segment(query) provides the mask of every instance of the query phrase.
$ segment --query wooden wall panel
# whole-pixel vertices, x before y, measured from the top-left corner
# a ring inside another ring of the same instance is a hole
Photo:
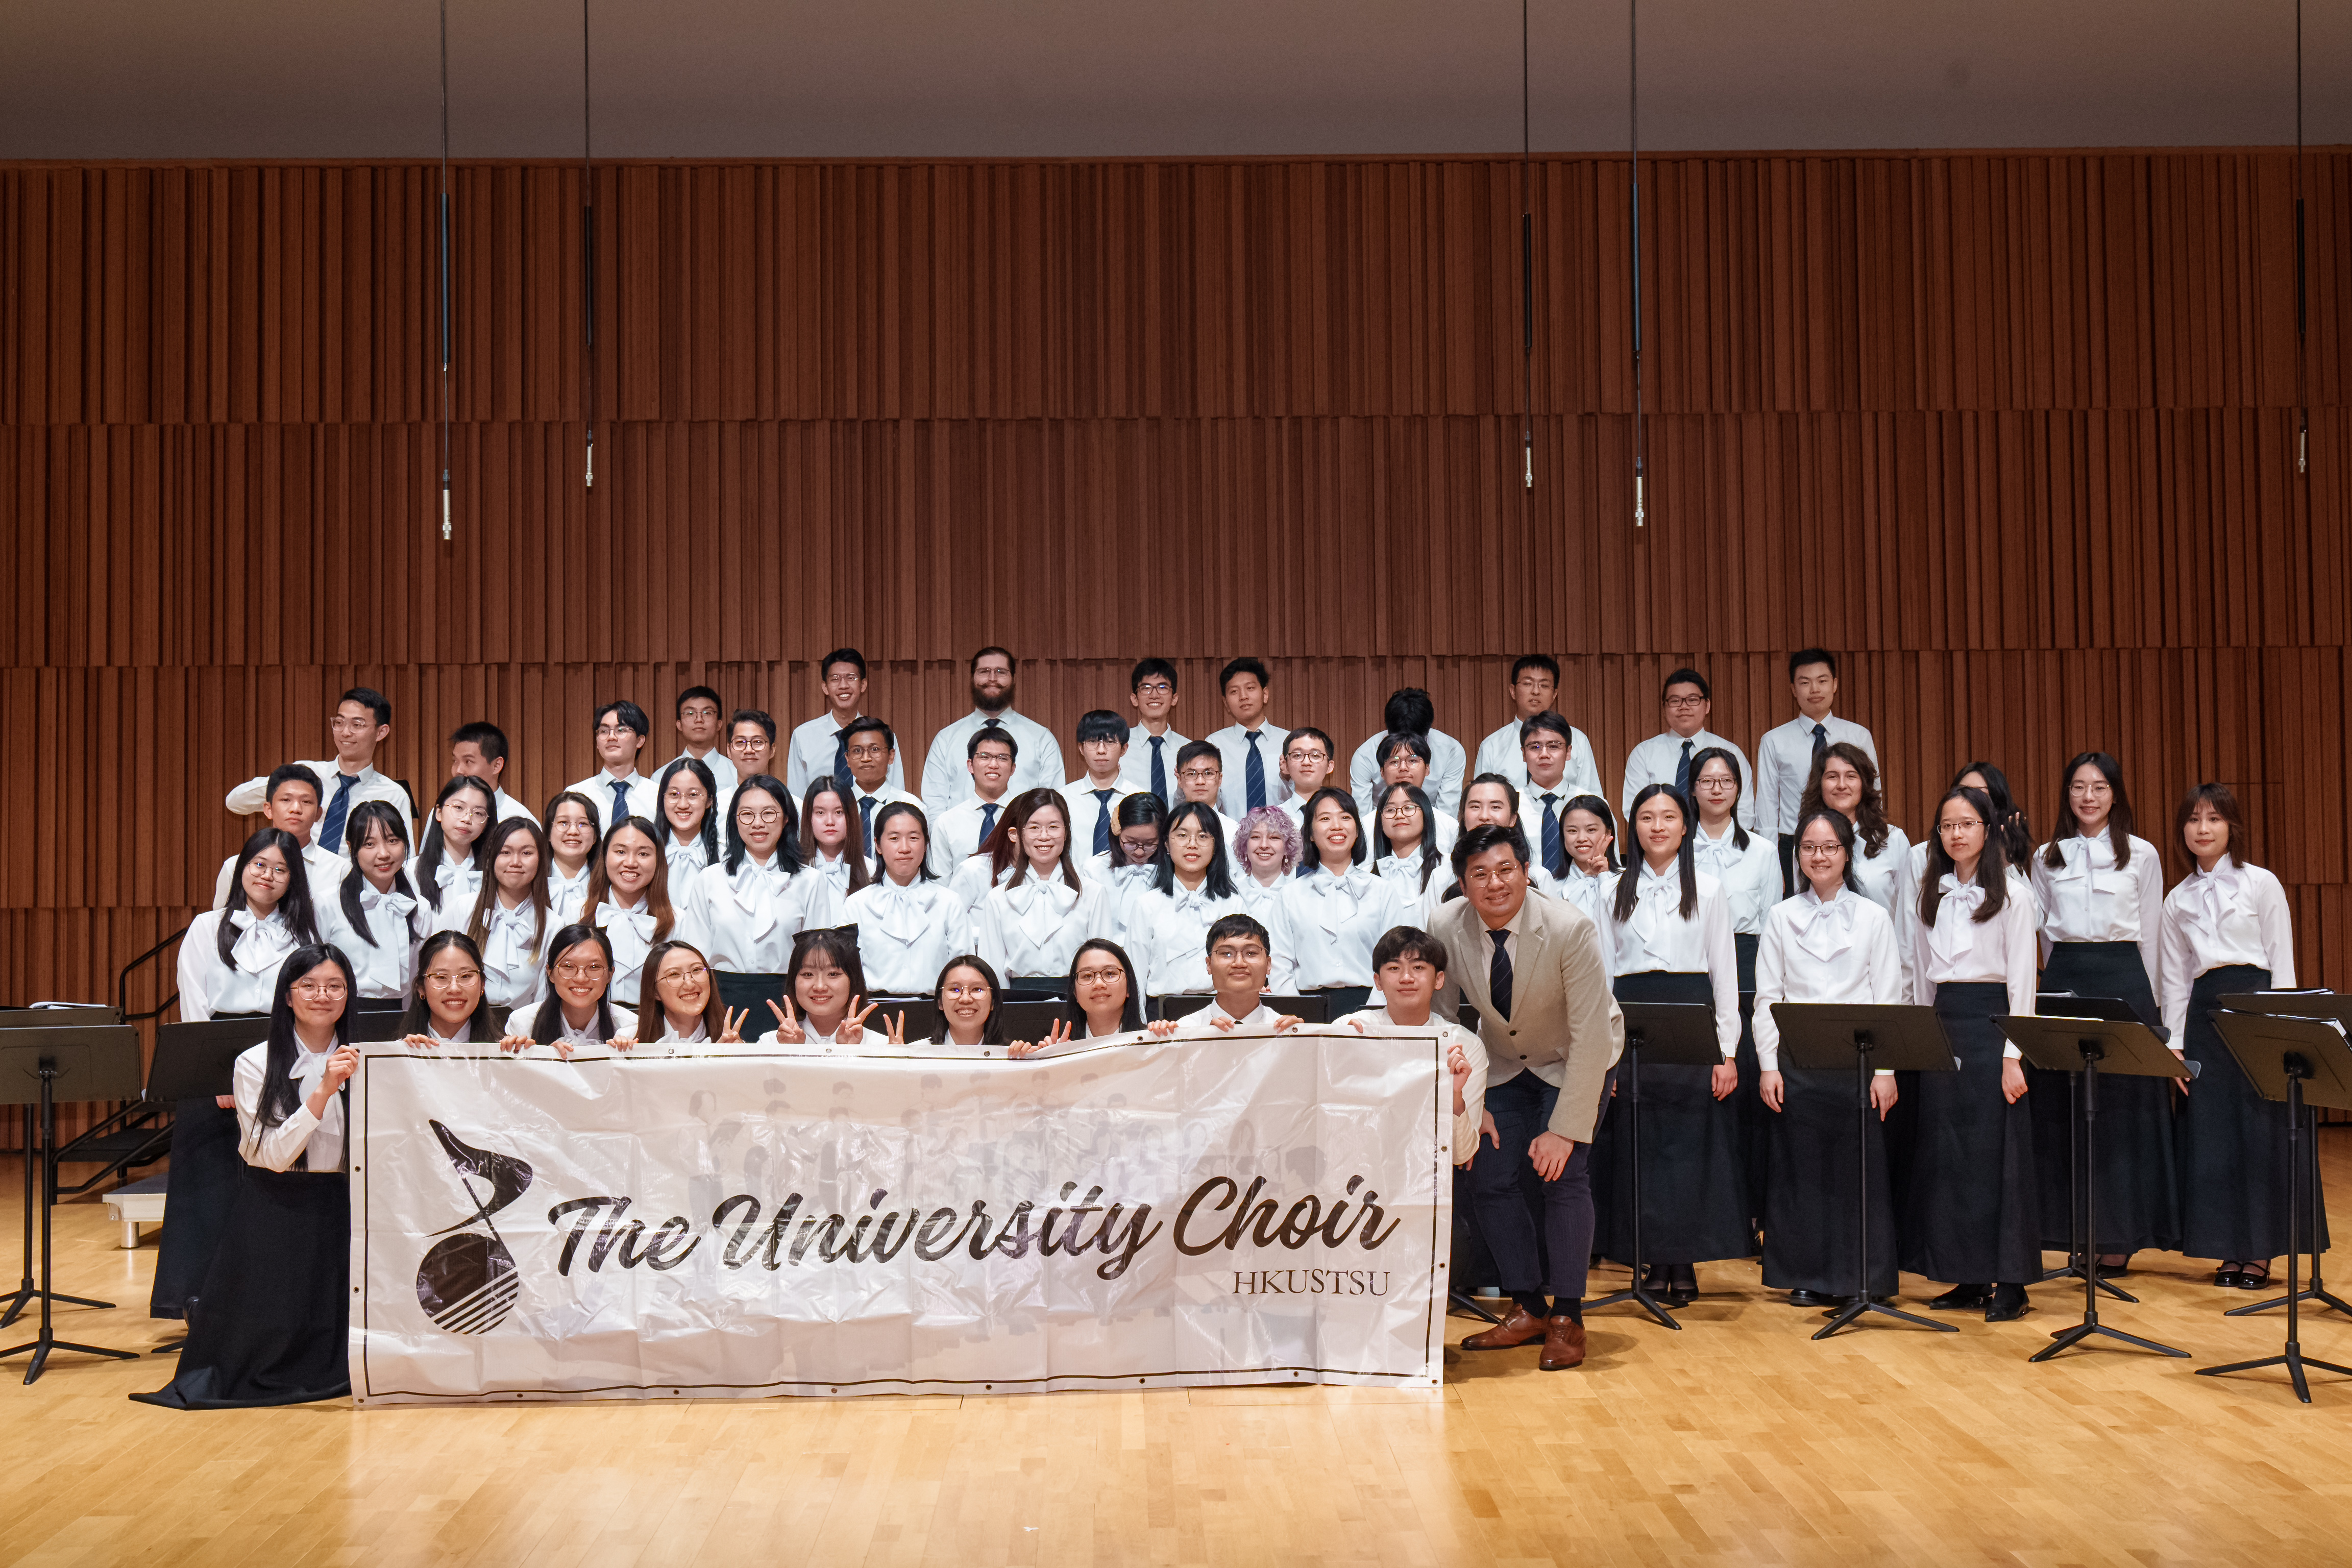
[[[2045,821],[2066,753],[2100,744],[2128,763],[2147,820],[2202,777],[2245,790],[2264,858],[2292,885],[2309,971],[2349,984],[2344,650],[2352,600],[2352,152],[2271,151],[1666,156],[1643,163],[1649,527],[1633,529],[1629,164],[1621,157],[1061,163],[646,163],[596,169],[596,354],[584,355],[580,170],[549,163],[455,165],[454,542],[440,542],[436,165],[0,165],[0,731],[17,738],[38,831],[0,844],[0,994],[86,995],[189,910],[239,835],[220,794],[282,756],[321,751],[326,703],[354,680],[383,685],[399,709],[389,769],[429,789],[455,722],[494,716],[514,735],[519,792],[535,799],[588,770],[587,714],[620,694],[658,713],[692,680],[793,722],[814,707],[811,658],[845,640],[877,659],[873,707],[899,725],[909,759],[964,705],[963,657],[992,639],[1023,653],[1022,707],[1066,733],[1084,709],[1122,701],[1127,662],[1153,652],[1180,661],[1191,733],[1215,726],[1214,668],[1245,650],[1275,662],[1281,720],[1320,723],[1352,749],[1394,684],[1427,685],[1450,731],[1471,742],[1501,721],[1509,658],[1539,647],[1567,659],[1566,708],[1599,742],[1606,773],[1655,725],[1658,680],[1687,658],[1717,680],[1717,727],[1746,741],[1786,712],[1785,650],[1818,639],[1850,651],[1845,709],[1878,731],[1898,818],[1917,827],[1945,776],[1973,755],[2001,760]],[[1540,334],[1531,367],[1519,353],[1519,211],[1535,210]],[[2308,333],[2296,336],[2293,201],[2309,217]],[[2298,391],[2311,403],[2310,472],[2295,471]],[[597,418],[597,486],[583,489],[583,418]],[[1521,485],[1521,411],[1530,411],[1537,485]]]

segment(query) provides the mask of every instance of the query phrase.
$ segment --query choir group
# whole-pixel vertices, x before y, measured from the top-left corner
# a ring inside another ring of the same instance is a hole
[[[1520,1342],[1578,1321],[1583,1258],[1571,1269],[1516,1232],[1522,1184],[1561,1177],[1542,1141],[1563,1128],[1588,1129],[1591,1254],[1623,1261],[1632,1248],[1632,1157],[1614,1069],[1622,1026],[1609,1001],[1599,1102],[1562,1118],[1552,1110],[1573,1067],[1544,1071],[1542,1113],[1529,1121],[1512,1089],[1572,1054],[1566,1041],[1531,1055],[1513,1014],[1512,962],[1525,964],[1523,895],[1542,928],[1597,952],[1596,984],[1620,1001],[1696,1003],[1712,1010],[1721,1061],[1714,1068],[1646,1067],[1642,1077],[1643,1246],[1652,1289],[1686,1303],[1699,1290],[1696,1265],[1760,1254],[1766,1284],[1812,1308],[1848,1299],[1859,1267],[1851,1079],[1783,1069],[1772,1005],[1779,1002],[1917,1002],[1939,1014],[1959,1062],[1953,1074],[1881,1075],[1872,1091],[1871,1289],[1892,1294],[1899,1268],[1954,1285],[1930,1306],[2015,1319],[2043,1252],[2069,1245],[2069,1079],[2030,1069],[1991,1020],[2032,1012],[2050,992],[2122,999],[2172,1046],[2198,1075],[2184,1084],[2129,1078],[2103,1086],[2097,1170],[2100,1267],[2119,1272],[2141,1248],[2221,1259],[2219,1286],[2257,1289],[2286,1246],[2287,1169],[2283,1111],[2258,1098],[2207,1017],[2218,995],[2294,984],[2288,909],[2278,879],[2252,861],[2243,816],[2229,788],[2201,784],[2184,795],[2163,847],[2137,835],[2121,764],[2102,751],[2067,761],[2047,841],[2037,843],[2000,768],[1984,761],[1959,769],[1917,844],[1887,818],[1868,730],[1835,714],[1839,665],[1811,647],[1789,661],[1795,714],[1747,752],[1710,729],[1711,691],[1688,668],[1661,690],[1664,731],[1631,749],[1613,805],[1585,732],[1557,711],[1559,667],[1540,653],[1512,667],[1512,716],[1475,751],[1437,729],[1429,694],[1399,690],[1381,731],[1343,757],[1332,735],[1272,722],[1273,685],[1265,664],[1242,657],[1219,674],[1227,723],[1200,740],[1175,729],[1178,673],[1161,659],[1134,667],[1126,714],[1087,712],[1072,735],[1076,767],[1055,736],[1015,710],[1013,656],[989,647],[970,661],[971,711],[935,735],[908,789],[897,735],[866,712],[866,663],[855,648],[822,660],[824,712],[783,736],[768,715],[696,686],[677,699],[675,759],[647,771],[652,723],[627,700],[597,709],[592,731],[598,768],[534,812],[507,791],[507,736],[482,721],[450,735],[450,772],[423,817],[373,763],[392,710],[380,692],[344,692],[330,722],[335,756],[289,764],[234,788],[226,804],[267,823],[223,866],[214,908],[182,941],[179,1006],[184,1018],[254,1014],[270,1038],[240,1061],[233,1100],[243,1161],[268,1173],[333,1171],[345,1156],[336,1089],[354,1068],[354,1010],[405,1008],[410,1044],[497,1043],[514,1052],[565,1052],[592,1042],[640,1052],[740,1042],[814,1052],[915,1049],[897,999],[936,1004],[936,1037],[923,1048],[1025,1054],[1076,1040],[1196,1034],[1294,1023],[1260,994],[1315,996],[1359,1029],[1438,1027],[1447,1037],[1458,1118],[1454,1153],[1494,1266],[1520,1310],[1471,1348]],[[1066,1020],[1040,1039],[1013,1040],[998,1018],[1007,994],[1066,999]],[[719,976],[772,976],[777,997],[756,1017],[723,1004]],[[1178,1022],[1160,1016],[1163,998],[1209,995]],[[1485,1002],[1466,1032],[1450,1021],[1473,994]]]

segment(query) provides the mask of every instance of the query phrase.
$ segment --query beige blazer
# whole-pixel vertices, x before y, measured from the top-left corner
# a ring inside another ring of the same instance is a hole
[[[1449,985],[1479,1012],[1479,1035],[1487,1050],[1489,1088],[1529,1070],[1560,1090],[1549,1130],[1576,1143],[1591,1142],[1608,1073],[1623,1048],[1623,1019],[1613,995],[1597,924],[1572,904],[1530,892],[1515,920],[1517,939],[1513,966],[1513,1008],[1508,1020],[1495,1016],[1489,984],[1493,946],[1486,926],[1466,898],[1446,903],[1432,920],[1432,932],[1447,948]]]

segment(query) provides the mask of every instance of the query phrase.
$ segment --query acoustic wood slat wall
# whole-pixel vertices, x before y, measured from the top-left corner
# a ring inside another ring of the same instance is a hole
[[[2066,753],[2097,744],[2124,756],[2149,819],[2195,779],[2222,777],[2248,794],[2263,857],[2293,888],[2306,972],[2352,984],[2346,960],[2347,464],[2352,451],[2352,153],[2306,156],[2309,321],[2297,359],[2291,154],[2263,152],[1669,156],[1643,163],[1649,528],[1633,530],[1627,162],[1553,156],[1533,165],[1540,335],[1530,384],[1518,350],[1520,165],[1504,159],[1048,163],[665,163],[597,168],[594,403],[582,348],[581,172],[551,163],[455,166],[454,543],[440,543],[436,165],[0,166],[0,504],[6,513],[0,725],[24,747],[38,831],[0,844],[0,946],[7,996],[88,995],[196,905],[244,828],[219,809],[228,784],[324,744],[325,706],[353,680],[382,685],[398,705],[389,770],[429,790],[455,722],[494,716],[516,739],[515,784],[530,799],[589,771],[588,711],[622,694],[656,712],[694,679],[794,722],[814,710],[811,658],[846,640],[877,660],[872,707],[899,725],[909,760],[964,705],[962,658],[993,639],[1024,655],[1022,707],[1066,733],[1086,707],[1119,704],[1133,657],[1178,659],[1191,733],[1215,725],[1214,668],[1238,651],[1276,662],[1279,720],[1322,724],[1352,750],[1394,684],[1427,685],[1447,730],[1471,743],[1501,721],[1509,658],[1539,647],[1568,660],[1564,707],[1598,742],[1607,774],[1657,722],[1657,681],[1686,658],[1717,679],[1716,727],[1746,742],[1788,710],[1780,658],[1813,639],[1850,651],[1843,708],[1877,730],[1897,817],[1916,831],[1948,772],[1973,755],[2002,761],[2046,824]],[[2298,371],[2312,406],[2309,476],[2294,472]],[[583,416],[593,408],[599,483],[581,487]],[[1536,487],[1519,484],[1521,410],[1531,408]]]

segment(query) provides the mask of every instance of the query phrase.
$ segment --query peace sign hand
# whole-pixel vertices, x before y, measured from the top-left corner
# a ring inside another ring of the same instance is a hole
[[[1036,1042],[1015,1042],[1008,1047],[1008,1056],[1018,1058],[1032,1056],[1054,1047],[1068,1044],[1074,1037],[1074,1028],[1066,1019],[1055,1022],[1045,1038]]]
[[[780,1001],[771,998],[768,1003],[778,1022],[772,1037],[780,1043],[795,1045],[805,1043],[806,1037],[805,1031],[794,1015],[790,996],[786,996]]]
[[[898,1015],[890,1016],[887,1033],[887,1044],[893,1047],[905,1047],[906,1015],[902,1009]]]
[[[861,1043],[863,1039],[865,1020],[877,1010],[879,1003],[860,1005],[863,1001],[862,996],[854,995],[843,1022],[836,1029],[835,1038],[837,1043],[847,1045]]]
[[[742,1042],[741,1029],[749,1016],[748,1006],[739,1014],[733,1009],[722,1008],[723,1023],[722,1031],[716,1043],[724,1044],[738,1044]]]

